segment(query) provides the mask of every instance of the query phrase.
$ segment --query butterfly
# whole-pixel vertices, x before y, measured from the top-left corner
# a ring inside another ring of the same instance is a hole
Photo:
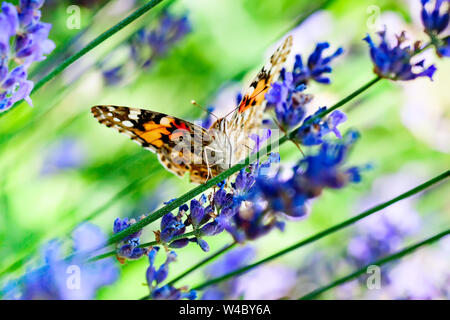
[[[273,81],[277,79],[279,73],[290,52],[292,45],[292,36],[288,36],[272,55],[251,83],[240,102],[228,120],[228,116],[218,119],[207,129],[182,119],[158,112],[142,109],[110,105],[98,105],[91,108],[91,112],[100,123],[117,130],[145,148],[157,154],[159,160],[166,169],[181,177],[190,172],[190,181],[196,183],[202,183],[226,170],[235,164],[243,160],[255,144],[249,137],[260,129],[264,112],[264,98]]]

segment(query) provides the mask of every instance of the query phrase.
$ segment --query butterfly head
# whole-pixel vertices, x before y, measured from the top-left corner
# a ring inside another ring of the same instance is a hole
[[[222,132],[226,132],[226,131],[228,127],[228,121],[225,116],[224,118],[220,118],[213,123],[210,128],[210,130],[216,130]]]

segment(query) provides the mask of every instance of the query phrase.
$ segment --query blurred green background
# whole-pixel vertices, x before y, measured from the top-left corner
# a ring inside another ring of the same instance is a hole
[[[330,52],[341,45],[346,53],[335,61],[331,86],[311,84],[307,91],[315,95],[314,108],[334,103],[373,77],[367,46],[361,39],[384,24],[397,33],[406,28],[411,36],[424,39],[417,15],[419,1],[377,1],[355,0],[316,1],[284,0],[279,1],[229,0],[172,0],[171,12],[188,15],[193,31],[147,72],[136,71],[135,78],[124,86],[106,86],[96,64],[138,28],[154,23],[161,8],[156,8],[91,52],[33,96],[34,108],[23,105],[0,119],[0,271],[5,279],[19,275],[38,257],[40,246],[53,237],[67,237],[75,225],[88,219],[110,234],[115,217],[136,217],[160,207],[164,201],[177,197],[192,187],[187,178],[179,179],[161,168],[155,156],[116,132],[99,125],[90,112],[90,107],[99,104],[112,104],[146,108],[189,119],[204,117],[203,111],[189,104],[193,98],[203,105],[231,106],[235,95],[257,71],[276,44],[290,31],[294,36],[294,52],[309,56],[317,42],[328,41],[331,45]],[[416,182],[392,191],[392,197],[448,169],[450,162],[450,91],[450,64],[430,53],[425,56],[436,64],[438,69],[433,83],[426,79],[400,84],[382,81],[359,98],[344,107],[349,117],[342,129],[355,128],[361,132],[362,139],[357,143],[348,164],[373,164],[373,169],[364,173],[363,182],[341,190],[327,191],[311,205],[311,213],[303,221],[289,222],[284,233],[276,231],[253,243],[260,258],[354,215],[362,208],[359,204],[377,178],[404,171],[417,178]],[[74,45],[66,47],[69,54],[118,21],[144,1],[109,1],[105,6],[81,7],[81,28],[87,30]],[[415,239],[420,239],[450,224],[450,185],[446,183],[422,195],[416,203],[424,223]],[[145,274],[147,258],[122,265],[120,281],[100,291],[99,298],[135,299],[146,295]],[[302,259],[310,252],[324,249],[340,251],[346,248],[351,227],[286,256],[272,263],[295,269],[302,267]],[[68,0],[43,8],[43,20],[54,25],[49,37],[59,46],[65,46],[81,30],[71,30],[66,27]],[[178,261],[171,265],[171,275],[176,275],[206,256],[197,246],[192,244],[179,251]],[[291,144],[284,144],[280,150],[282,162],[289,165],[299,158],[298,150]],[[213,252],[230,242],[231,237],[224,233],[208,241]],[[186,278],[182,284],[195,285],[204,278],[200,270]],[[152,241],[156,224],[145,228],[143,241]],[[57,165],[62,158],[73,162],[66,170]],[[301,25],[291,30],[298,20]],[[305,17],[317,8],[312,16]]]

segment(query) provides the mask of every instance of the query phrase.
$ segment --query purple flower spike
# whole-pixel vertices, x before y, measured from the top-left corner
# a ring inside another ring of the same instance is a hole
[[[421,16],[425,31],[429,35],[439,57],[450,57],[450,37],[447,32],[447,34],[441,34],[448,29],[450,17],[450,0],[435,0],[435,6],[427,9],[427,4],[430,3],[430,0],[421,0],[422,6]]]
[[[278,124],[285,131],[286,131],[298,125],[304,117],[306,113],[306,106],[312,99],[312,95],[302,93],[307,87],[303,84],[294,82],[292,73],[287,72],[283,69],[280,75],[280,81],[274,83],[266,95],[267,104],[267,108],[274,108],[275,113]]]
[[[168,284],[164,286],[153,291],[151,295],[152,299],[159,300],[180,300],[185,299],[192,300],[196,299],[197,295],[195,291],[193,290],[187,291],[180,289],[176,289],[176,288]]]
[[[209,252],[210,250],[210,248],[208,244],[205,240],[201,239],[196,239],[196,241],[197,243],[204,252]]]
[[[43,247],[42,256],[42,265],[28,271],[21,277],[2,290],[2,297],[8,299],[39,300],[45,299],[52,300],[89,300],[94,299],[98,290],[102,287],[113,283],[118,279],[119,271],[116,264],[113,259],[109,258],[103,259],[92,263],[86,262],[90,256],[86,252],[104,245],[106,237],[99,228],[90,224],[84,223],[75,229],[72,235],[74,240],[73,247],[73,254],[68,256],[69,252],[65,252],[66,246],[59,240],[52,240]],[[81,276],[79,284],[70,281],[70,276],[76,274]]]
[[[322,43],[318,43],[313,53],[309,56],[308,61],[306,65],[304,65],[301,55],[296,55],[293,73],[294,82],[296,85],[303,84],[307,84],[311,80],[324,84],[329,84],[331,81],[325,74],[333,72],[330,66],[331,61],[343,53],[343,48],[338,48],[334,53],[327,57],[323,57],[323,51],[329,48],[330,46],[328,42],[324,42]]]
[[[335,134],[337,138],[342,139],[342,136],[340,132],[337,128],[338,125],[346,121],[347,120],[347,116],[342,112],[338,110],[333,111],[326,121],[329,130]]]
[[[449,1],[447,0],[436,0],[434,8],[430,12],[426,7],[430,0],[421,0],[422,6],[421,16],[423,24],[425,28],[425,32],[430,35],[434,36],[438,35],[446,29],[449,23],[450,14]]]
[[[239,173],[236,178],[234,185],[234,187],[238,193],[244,193],[248,191],[254,182],[255,178],[252,173],[248,172],[244,169],[239,172]]]
[[[397,36],[397,44],[391,47],[386,40],[386,32],[384,31],[378,33],[381,40],[377,47],[368,34],[364,39],[369,45],[371,58],[374,64],[374,72],[381,77],[393,80],[401,80],[406,81],[415,79],[419,77],[429,77],[431,81],[436,68],[434,65],[424,68],[424,61],[412,64],[411,61],[412,56],[416,53],[417,48],[413,48],[410,46],[404,46],[402,45],[406,39],[404,31],[401,35]],[[412,70],[417,66],[423,70],[417,73]]]
[[[183,238],[181,239],[175,240],[170,243],[169,247],[172,248],[177,249],[186,247],[189,243],[190,242],[188,238]]]
[[[166,261],[157,269],[154,264],[156,255],[159,251],[159,247],[154,247],[149,254],[149,266],[146,271],[147,284],[149,288],[151,298],[159,300],[169,300],[192,299],[196,299],[196,293],[193,291],[187,291],[185,288],[181,289],[177,289],[170,285],[166,285],[159,287],[160,283],[167,279],[169,272],[169,265],[176,260],[176,253],[172,251],[167,254]]]
[[[136,260],[140,258],[148,253],[148,249],[139,247],[140,245],[140,237],[142,233],[142,228],[134,233],[128,236],[121,240],[118,244],[116,253],[118,260],[123,264],[126,259],[132,260]],[[113,228],[113,232],[118,233],[126,229],[137,222],[133,219],[124,218],[123,220],[117,218],[114,222]]]
[[[193,225],[197,226],[201,223],[205,216],[205,210],[202,205],[199,201],[194,199],[194,200],[191,201],[190,206],[190,214],[191,220]]]
[[[260,136],[256,134],[252,134],[248,137],[251,139],[255,142],[255,146],[252,151],[252,153],[255,153],[259,151],[263,143],[269,139],[271,135],[271,131],[270,129],[266,129],[262,135]]]
[[[39,10],[44,2],[43,0],[37,1],[20,1],[19,8],[8,2],[3,2],[1,6],[0,21],[0,101],[0,113],[10,108],[18,101],[24,100],[32,107],[32,102],[29,96],[35,83],[27,79],[27,71],[30,65],[35,62],[42,61],[55,47],[54,43],[48,39],[51,24],[40,22],[41,13]],[[10,46],[11,42],[15,45]]]
[[[179,43],[191,30],[190,23],[186,15],[178,16],[174,15],[167,11],[163,11],[158,20],[157,24],[138,30],[125,45],[129,51],[129,58],[118,65],[109,66],[108,60],[113,61],[116,56],[114,54],[101,64],[109,67],[102,71],[107,84],[112,85],[117,85],[137,71],[144,69],[148,69],[154,66],[156,62],[166,56],[175,45]],[[211,124],[209,117],[204,124],[206,129]]]
[[[203,236],[212,236],[216,235],[220,233],[224,230],[224,227],[217,221],[213,221],[203,226],[200,230],[200,234]]]
[[[155,273],[154,280],[156,281],[156,285],[162,282],[167,278],[169,271],[169,264],[175,261],[177,256],[175,252],[173,251],[172,251],[168,253],[166,260]]]
[[[317,110],[315,114],[306,118],[302,123],[309,123],[308,125],[302,125],[298,131],[296,138],[302,145],[308,146],[319,145],[323,143],[323,137],[332,131],[336,136],[336,137],[341,138],[341,135],[337,127],[341,124],[346,121],[347,117],[343,112],[337,110],[331,113],[331,115],[324,120],[320,117],[317,117],[319,115],[326,110],[326,107],[322,107]],[[316,117],[311,124],[310,122],[313,117]]]

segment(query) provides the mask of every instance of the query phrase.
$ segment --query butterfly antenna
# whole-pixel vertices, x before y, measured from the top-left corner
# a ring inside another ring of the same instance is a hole
[[[234,113],[239,107],[238,105],[237,107],[232,109],[229,113],[228,113],[222,118],[227,118],[230,114]]]
[[[210,111],[206,108],[200,105],[194,100],[192,100],[191,103],[192,104],[197,107],[198,107],[207,113],[211,115],[217,119],[215,120],[219,120],[219,116],[218,118],[214,113]]]
[[[224,118],[228,118],[227,117],[238,109],[239,109],[244,98],[243,97],[237,107],[232,109],[229,113],[224,116]],[[266,88],[262,89],[258,92],[254,94],[252,94],[251,98],[256,98],[258,96],[262,93],[265,92],[265,89]]]

